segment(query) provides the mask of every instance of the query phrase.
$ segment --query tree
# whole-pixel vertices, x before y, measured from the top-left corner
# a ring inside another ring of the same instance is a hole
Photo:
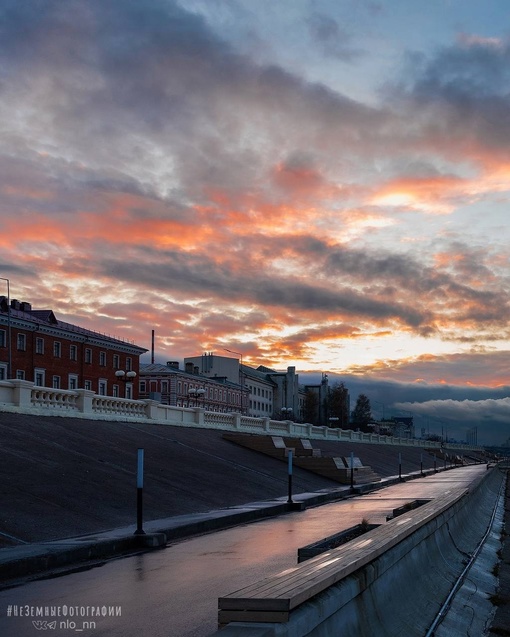
[[[318,408],[319,404],[319,399],[316,393],[312,390],[308,389],[305,394],[303,406],[303,419],[305,423],[315,424],[314,425],[318,424],[319,418],[319,412]]]
[[[368,430],[367,426],[372,420],[371,407],[370,402],[367,396],[363,394],[360,394],[357,399],[355,408],[352,413],[352,419],[353,423],[362,430]]]
[[[349,429],[349,395],[348,390],[342,382],[336,382],[328,392],[327,403],[328,425],[332,427],[336,427],[345,429]]]

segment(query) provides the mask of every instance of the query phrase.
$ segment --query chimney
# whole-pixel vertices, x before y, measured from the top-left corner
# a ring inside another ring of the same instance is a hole
[[[193,374],[198,375],[199,375],[199,368],[198,366],[194,366],[193,369]]]
[[[30,312],[32,308],[31,304],[27,302],[21,302],[20,307],[21,311],[26,312]]]
[[[179,362],[177,361],[167,361],[167,366],[173,369],[179,369]]]
[[[193,362],[186,362],[185,365],[185,372],[191,374],[193,374],[193,369],[194,367]]]

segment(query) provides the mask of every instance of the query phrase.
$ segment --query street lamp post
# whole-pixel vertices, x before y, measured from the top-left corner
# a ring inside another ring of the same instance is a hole
[[[11,331],[11,318],[10,295],[10,281],[8,278],[0,277],[0,280],[4,280],[7,284],[7,302],[8,310],[7,308],[8,326],[8,360],[7,379],[10,379],[12,376],[12,354]]]
[[[281,409],[282,419],[290,419],[293,409],[290,407],[282,407]]]
[[[136,372],[132,371],[116,370],[115,375],[117,379],[126,383],[125,392],[125,398],[127,398],[126,394],[127,392],[127,383],[132,383],[136,377]]]
[[[195,398],[195,406],[198,406],[198,401],[199,399],[204,397],[205,393],[205,389],[201,388],[190,388],[188,391],[188,395],[190,400],[192,399],[190,398]]]

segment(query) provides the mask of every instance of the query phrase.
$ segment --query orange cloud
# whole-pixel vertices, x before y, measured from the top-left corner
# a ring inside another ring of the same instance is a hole
[[[448,214],[455,208],[450,200],[462,193],[466,185],[464,180],[456,177],[443,176],[441,177],[415,178],[405,178],[395,179],[378,188],[370,199],[371,205],[398,207],[438,214]]]

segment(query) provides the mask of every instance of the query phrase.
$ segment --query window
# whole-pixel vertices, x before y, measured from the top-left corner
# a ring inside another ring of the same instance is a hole
[[[132,399],[133,394],[132,393],[132,388],[131,384],[126,384],[126,386],[125,395],[126,399]]]
[[[40,337],[37,337],[36,340],[36,354],[44,354],[44,339]]]
[[[55,341],[53,345],[53,353],[54,357],[60,358],[61,356],[61,342]]]
[[[0,330],[0,347],[6,347],[6,331],[4,330]]]
[[[92,381],[88,380],[85,380],[84,385],[84,389],[87,390],[91,391],[92,389]]]
[[[16,379],[20,380],[24,380],[25,378],[25,374],[24,370],[17,370],[16,373]]]
[[[120,369],[120,358],[118,354],[115,354],[113,357],[113,368],[116,370]]]
[[[99,362],[100,366],[106,366],[106,352],[101,351],[99,355]]]
[[[17,349],[20,351],[25,351],[26,349],[26,338],[25,334],[19,333],[17,335]]]
[[[60,376],[56,375],[55,374],[52,378],[52,387],[55,389],[60,389]]]
[[[45,370],[43,369],[35,369],[34,378],[35,385],[42,387],[46,386],[45,385]]]
[[[77,361],[77,345],[70,345],[70,360],[75,361]]]
[[[113,397],[119,397],[119,386],[117,385],[113,385],[112,388],[112,393]]]
[[[5,364],[1,364],[0,362],[0,381],[8,379],[7,378],[7,365]]]
[[[126,371],[131,371],[132,369],[132,359],[129,357],[127,357],[126,360]]]
[[[85,363],[87,364],[91,364],[92,362],[92,351],[90,348],[86,348],[85,351]]]
[[[68,379],[68,389],[71,390],[76,390],[78,386],[78,376],[75,374],[69,374]]]
[[[99,382],[99,395],[104,396],[106,395],[107,387],[107,381],[103,379],[100,379]]]
[[[168,393],[168,381],[161,381],[161,392],[164,393]]]
[[[145,393],[146,391],[146,381],[140,381],[139,390],[141,393]]]

